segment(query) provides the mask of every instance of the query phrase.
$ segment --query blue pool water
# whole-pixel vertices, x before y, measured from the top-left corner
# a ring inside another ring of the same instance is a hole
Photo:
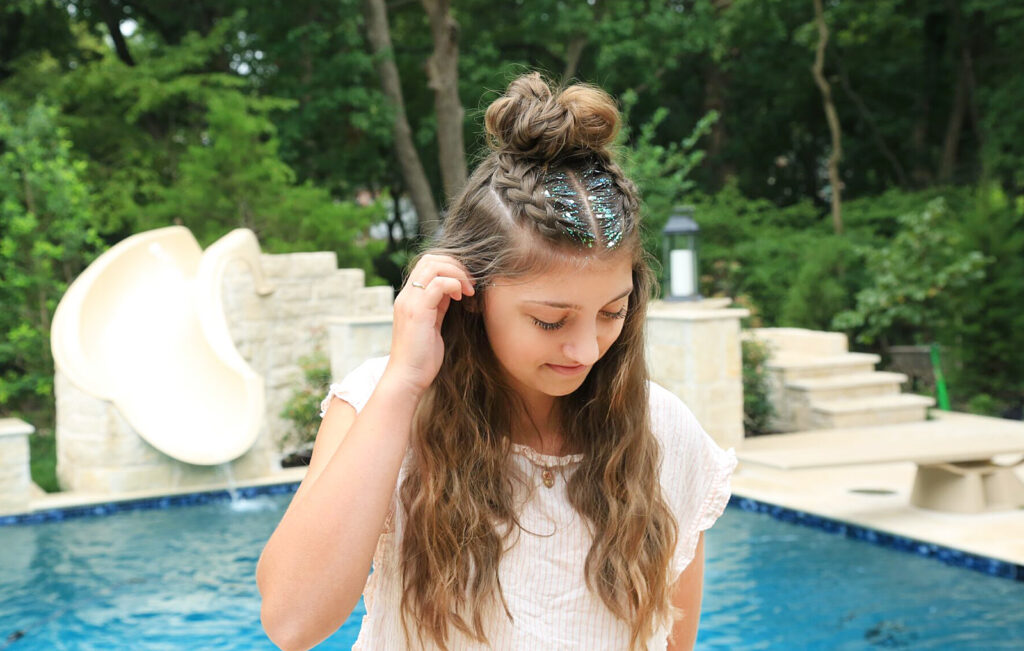
[[[261,630],[254,572],[258,554],[287,506],[290,494],[198,506],[135,511],[49,523],[0,527],[0,650],[25,651],[139,649],[253,650],[274,648]],[[1024,583],[997,578],[775,520],[769,516],[730,508],[707,536],[706,582],[698,650],[826,649],[1019,649],[1024,638]],[[318,649],[349,649],[357,634],[364,607],[361,602],[349,621]]]

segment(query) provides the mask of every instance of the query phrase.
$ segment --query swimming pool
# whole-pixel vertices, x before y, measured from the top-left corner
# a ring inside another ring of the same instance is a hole
[[[21,651],[140,649],[168,650],[191,649],[236,651],[274,648],[261,630],[254,574],[257,557],[291,497],[287,494],[185,507],[126,511],[103,517],[74,518],[61,522],[0,526],[0,650]],[[770,649],[1018,649],[1024,633],[1024,583],[997,578],[778,521],[769,516],[730,507],[707,536],[706,584],[698,649],[740,651]],[[348,650],[357,634],[364,607],[361,602],[346,624],[317,649]]]

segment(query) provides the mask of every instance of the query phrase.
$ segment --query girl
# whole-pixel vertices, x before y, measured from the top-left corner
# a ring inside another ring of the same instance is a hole
[[[641,241],[637,191],[615,163],[609,149],[619,124],[614,100],[597,88],[578,84],[557,92],[533,73],[515,80],[485,114],[491,150],[454,202],[436,243],[412,263],[407,282],[395,300],[391,354],[367,361],[329,389],[308,473],[262,554],[257,571],[265,631],[283,649],[308,649],[328,636],[346,620],[363,593],[367,611],[355,649],[691,649],[696,636],[702,589],[703,535],[727,504],[735,455],[718,447],[677,397],[648,380],[644,340],[646,309],[654,284]]]

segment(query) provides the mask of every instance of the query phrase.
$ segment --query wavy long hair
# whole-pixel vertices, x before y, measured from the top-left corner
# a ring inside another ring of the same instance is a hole
[[[616,164],[609,148],[620,122],[615,102],[601,89],[581,84],[555,90],[536,73],[517,78],[485,114],[491,149],[452,204],[440,236],[408,266],[427,253],[450,255],[463,262],[478,285],[476,295],[450,304],[441,329],[446,348],[440,371],[418,406],[413,420],[411,462],[399,496],[406,518],[400,553],[403,582],[401,613],[407,644],[410,640],[408,618],[439,647],[446,649],[451,625],[481,643],[487,643],[482,605],[500,603],[506,616],[513,620],[499,582],[498,567],[507,536],[519,529],[513,481],[524,481],[509,460],[511,431],[525,405],[504,378],[487,338],[482,313],[489,283],[498,278],[519,278],[569,263],[584,267],[588,260],[630,255],[633,287],[621,333],[575,392],[555,400],[561,434],[568,449],[583,451],[583,460],[567,482],[568,499],[593,534],[584,569],[586,585],[616,616],[631,625],[631,648],[643,648],[658,625],[669,625],[677,613],[670,603],[669,568],[679,529],[659,484],[661,452],[650,426],[644,328],[648,303],[656,284],[642,240],[637,190]],[[606,216],[613,215],[615,229],[600,228],[586,192],[578,192],[587,231],[581,238],[579,221],[569,218],[550,197],[550,174],[558,171],[574,188],[583,189],[582,177],[595,171],[612,180]]]

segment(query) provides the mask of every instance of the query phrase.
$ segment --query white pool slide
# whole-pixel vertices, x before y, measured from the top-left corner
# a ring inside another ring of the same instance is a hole
[[[203,251],[189,229],[178,225],[132,235],[103,253],[71,284],[56,309],[51,329],[51,344],[56,368],[81,390],[97,398],[112,401],[135,431],[158,450],[180,461],[204,466],[226,463],[244,454],[256,441],[264,421],[265,392],[263,378],[253,370],[236,349],[228,327],[222,299],[223,274],[231,261],[240,259],[249,265],[259,295],[272,292],[261,270],[259,244],[253,231],[236,228]]]

